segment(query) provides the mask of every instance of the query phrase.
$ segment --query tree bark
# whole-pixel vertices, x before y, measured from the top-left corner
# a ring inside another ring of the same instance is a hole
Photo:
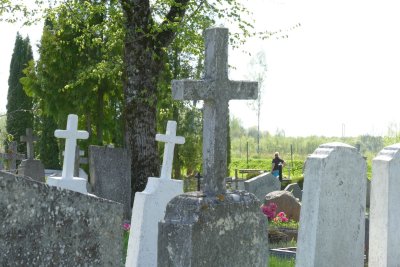
[[[157,176],[159,172],[159,159],[155,140],[156,128],[156,107],[157,103],[156,92],[157,78],[159,71],[158,64],[153,59],[154,47],[148,33],[152,23],[148,1],[122,1],[125,14],[126,22],[125,52],[124,57],[125,68],[124,93],[126,128],[127,126],[129,148],[131,152],[131,172],[134,182],[132,186],[133,193],[144,190],[147,182],[148,177]]]
[[[156,131],[157,99],[157,84],[160,76],[164,70],[164,48],[168,47],[172,41],[175,33],[172,27],[168,25],[171,22],[179,22],[183,18],[188,0],[177,0],[175,5],[171,6],[170,10],[167,14],[161,25],[156,25],[152,18],[149,0],[120,0],[124,12],[126,29],[124,62],[125,66],[124,89],[125,115],[127,135],[132,160],[131,169],[133,185],[133,193],[144,190],[147,183],[148,177],[158,177],[160,168],[157,147],[155,139]],[[155,27],[161,31],[154,31]]]

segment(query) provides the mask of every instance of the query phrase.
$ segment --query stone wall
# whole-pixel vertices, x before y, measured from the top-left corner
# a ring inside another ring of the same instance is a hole
[[[0,219],[1,223],[0,232],[0,266],[122,266],[122,222],[123,208],[121,204],[107,200],[67,190],[61,190],[39,182],[0,171]]]

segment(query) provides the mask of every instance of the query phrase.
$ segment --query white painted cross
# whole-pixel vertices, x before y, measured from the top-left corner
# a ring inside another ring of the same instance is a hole
[[[74,177],[78,177],[79,175],[80,164],[88,164],[88,159],[84,157],[80,157],[85,155],[84,151],[79,149],[79,146],[76,146],[75,158],[74,165]],[[62,152],[63,157],[65,157],[65,151]]]
[[[176,136],[176,132],[177,124],[175,121],[168,121],[167,125],[166,134],[156,134],[156,140],[158,141],[165,142],[163,161],[160,178],[163,179],[171,179],[172,167],[173,160],[174,154],[174,148],[175,144],[184,144],[185,142],[185,138],[180,136]]]
[[[65,147],[65,154],[63,163],[62,178],[65,179],[73,179],[74,173],[74,169],[76,145],[76,139],[86,139],[89,137],[89,133],[86,131],[82,131],[78,130],[78,116],[74,114],[69,114],[67,122],[67,130],[55,130],[54,136],[60,138],[66,138]]]

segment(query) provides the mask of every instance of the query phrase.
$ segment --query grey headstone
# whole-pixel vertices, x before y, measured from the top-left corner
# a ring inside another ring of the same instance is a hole
[[[267,219],[260,211],[260,202],[254,195],[244,191],[238,191],[231,194],[221,195],[220,199],[216,198],[206,197],[196,192],[186,193],[171,200],[167,206],[165,221],[159,223],[158,256],[158,266],[169,267],[227,266],[232,267],[255,266],[263,267],[267,266],[268,258]]]
[[[95,146],[89,146],[89,162],[90,182],[93,192],[96,196],[112,200],[124,204],[124,218],[131,220],[131,163],[128,151],[122,148],[115,148]]]
[[[302,191],[300,187],[297,183],[293,183],[288,185],[287,185],[285,189],[283,190],[290,192],[294,195],[294,197],[299,199],[300,202],[302,199]]]
[[[281,189],[281,182],[275,177],[270,173],[268,172],[269,173],[264,173],[260,175],[250,179],[244,182],[245,190],[255,195],[261,200],[263,200],[266,195],[271,192],[276,191]]]
[[[40,160],[30,159],[25,159],[27,160],[22,160],[22,161],[18,168],[18,174],[20,175],[29,177],[37,181],[45,183],[45,175],[44,166],[41,162]]]
[[[321,145],[308,157],[304,177],[304,185],[297,248],[296,266],[300,267],[319,266],[317,267],[345,266],[360,267],[364,266],[365,209],[366,189],[366,162],[354,147],[341,143],[329,143]]]
[[[0,235],[0,266],[121,266],[122,252],[122,205],[111,201],[49,186],[45,184],[4,172],[0,172],[0,216],[1,220]]]
[[[400,205],[400,185],[399,181],[400,171],[400,143],[386,147],[373,159],[372,168],[371,194],[370,221],[369,244],[369,266],[400,266]]]
[[[203,111],[203,141],[203,159],[204,193],[185,194],[175,198],[168,204],[164,222],[159,223],[158,266],[180,266],[184,267],[203,266],[266,266],[268,255],[268,238],[266,234],[266,218],[260,211],[260,202],[255,196],[244,191],[236,193],[227,193],[225,181],[227,170],[228,105],[229,99],[256,99],[258,82],[230,81],[228,77],[228,28],[212,28],[205,31],[205,77],[202,81],[182,80],[172,82],[173,97],[177,99],[196,100],[204,100]]]

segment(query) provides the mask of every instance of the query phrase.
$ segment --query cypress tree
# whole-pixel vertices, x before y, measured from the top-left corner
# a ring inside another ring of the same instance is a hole
[[[41,130],[39,141],[39,157],[41,161],[47,169],[60,169],[59,152],[59,147],[56,139],[53,132],[57,129],[57,125],[54,120],[51,116],[42,115],[40,118],[41,122],[39,126]]]
[[[31,98],[27,96],[20,81],[21,78],[24,77],[23,70],[28,66],[28,62],[33,59],[33,55],[31,45],[28,37],[23,39],[21,35],[17,33],[15,44],[10,66],[10,73],[8,81],[8,85],[7,106],[6,105],[7,113],[6,127],[8,134],[12,135],[15,141],[19,142],[20,136],[25,135],[26,128],[33,128],[33,117],[32,108],[33,106]],[[23,142],[18,144],[18,151],[26,154],[26,147]]]

